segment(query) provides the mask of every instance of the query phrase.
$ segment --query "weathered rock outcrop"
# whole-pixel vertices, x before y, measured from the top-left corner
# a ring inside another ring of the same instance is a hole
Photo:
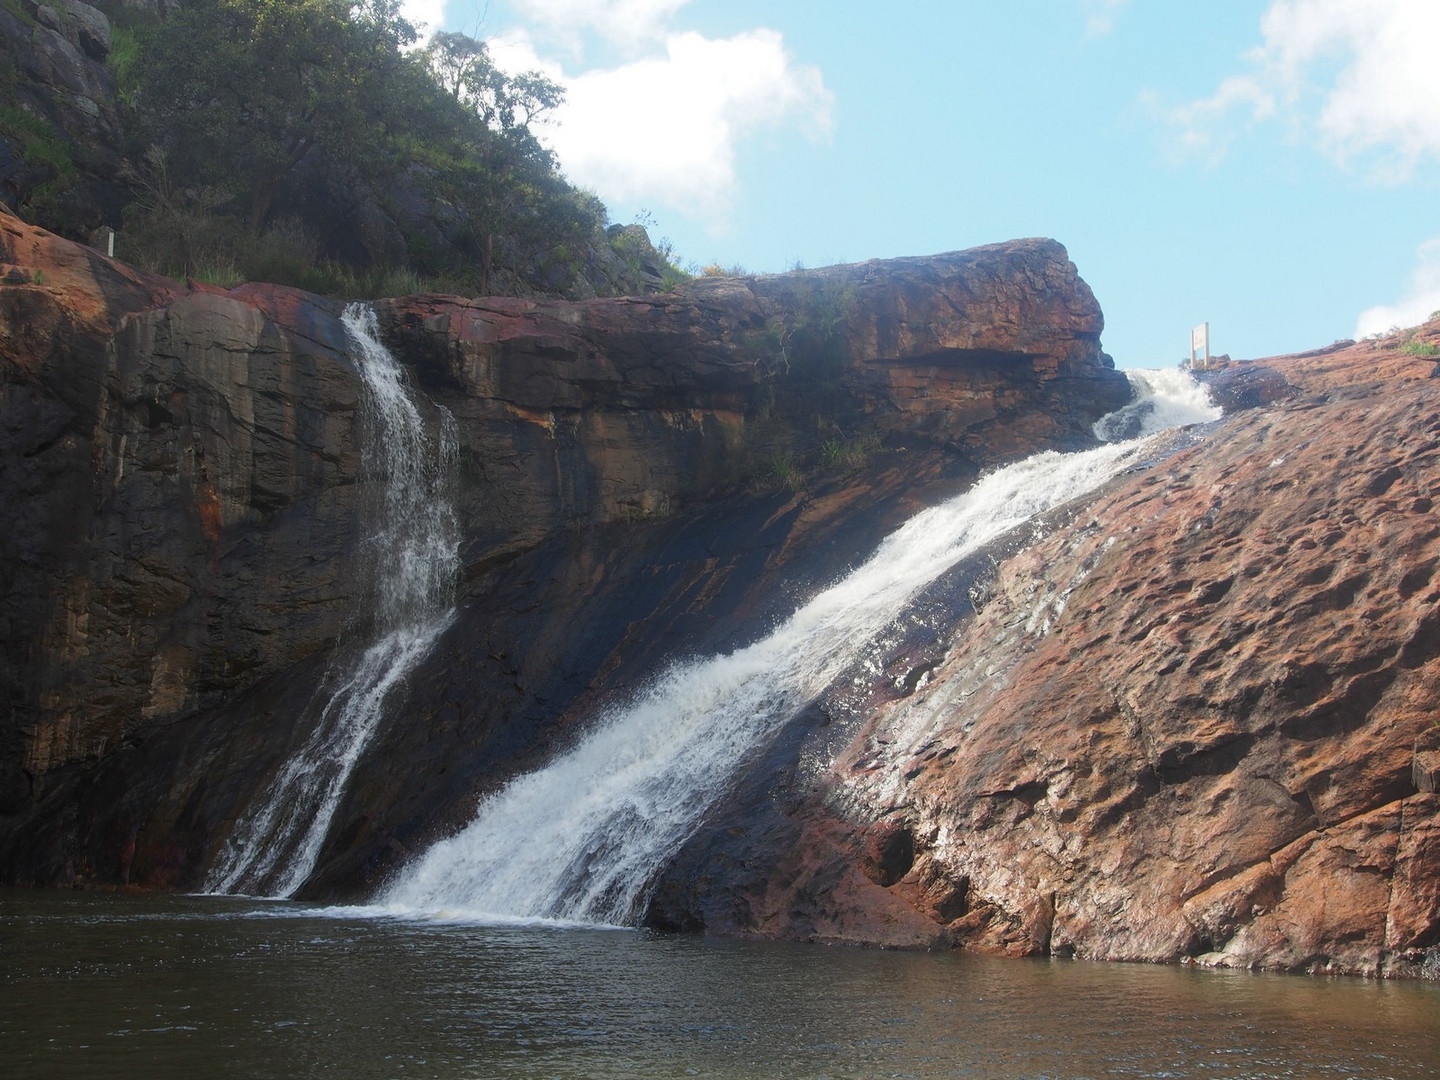
[[[79,236],[104,223],[119,225],[121,209],[131,196],[120,178],[121,140],[114,79],[103,63],[111,48],[111,26],[104,12],[80,0],[56,0],[50,4],[28,0],[19,7],[24,17],[0,9],[0,44],[11,67],[2,103],[28,116],[49,149],[45,156],[25,152],[26,139],[12,139],[0,132],[0,201],[12,209],[34,203],[59,228]]]
[[[583,303],[537,300],[412,298],[378,305],[388,335],[415,364],[424,387],[455,409],[464,433],[487,432],[487,442],[466,442],[479,500],[522,497],[514,512],[536,536],[579,518],[617,521],[667,513],[670,505],[811,462],[827,443],[846,447],[865,437],[920,458],[937,449],[972,466],[1013,459],[1040,445],[1075,445],[1089,438],[1085,419],[1126,398],[1125,382],[1099,359],[1100,311],[1057,243],[1022,241],[939,258],[896,260],[772,277],[700,280],[672,293]],[[505,474],[507,491],[492,490],[485,476]]]
[[[1440,399],[1435,392],[1440,323],[1431,323],[1402,349],[1400,339],[1346,345],[1219,372],[1219,390],[1275,403],[1231,416],[1159,466],[1124,480],[1040,544],[1006,561],[972,596],[980,610],[953,638],[901,653],[855,739],[818,775],[778,763],[768,789],[747,788],[693,840],[660,887],[650,921],[726,933],[915,945],[942,941],[992,951],[1440,978],[1440,588],[1434,575],[1440,562]]]
[[[787,604],[786,593],[833,574],[920,500],[925,486],[953,487],[993,460],[1088,440],[1088,422],[1129,393],[1099,348],[1100,311],[1058,243],[1024,240],[960,254],[694,286],[655,298],[577,303],[416,298],[379,305],[387,336],[429,399],[455,415],[462,439],[457,487],[465,569],[457,619],[419,670],[353,780],[312,890],[353,895],[405,853],[468,816],[477,792],[536,756],[594,701],[617,692],[678,651],[730,644]],[[356,379],[337,305],[291,290],[251,286],[228,292],[151,277],[5,216],[0,219],[0,492],[12,526],[0,540],[5,714],[0,724],[0,879],[17,882],[193,886],[237,815],[306,733],[325,666],[364,637],[367,582],[355,569],[370,491],[360,470]]]

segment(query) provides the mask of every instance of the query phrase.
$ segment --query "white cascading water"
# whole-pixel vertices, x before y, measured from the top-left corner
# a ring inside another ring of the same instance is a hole
[[[907,601],[961,558],[1045,511],[1097,487],[1148,452],[1144,437],[1071,454],[1041,453],[989,475],[963,495],[917,515],[888,537],[865,564],[806,604],[765,639],[730,654],[675,664],[628,704],[599,715],[577,744],[536,771],[518,777],[481,803],[476,819],[461,832],[430,847],[377,901],[392,912],[486,919],[539,919],[623,926],[637,919],[651,880],[696,827],[748,756],[834,681],[904,609]],[[1109,430],[1121,430],[1136,417],[1144,436],[1180,424],[1214,420],[1220,413],[1188,375],[1179,372],[1131,373],[1137,401],[1116,414]]]
[[[1182,368],[1157,370],[1127,371],[1135,395],[1130,404],[1101,418],[1093,426],[1094,435],[1106,443],[1142,437],[1190,424],[1213,421],[1221,416],[1222,410],[1211,401],[1207,390]]]
[[[339,673],[311,737],[274,778],[263,801],[252,806],[241,819],[206,880],[206,891],[282,897],[292,895],[311,873],[349,777],[382,716],[387,695],[428,650],[452,617],[453,591],[458,569],[458,529],[447,486],[457,448],[453,420],[442,408],[438,446],[426,434],[417,405],[406,388],[400,366],[378,338],[375,312],[366,305],[349,304],[342,317],[365,391],[362,399],[366,414],[364,465],[368,478],[378,485],[381,500],[375,534],[365,544],[375,570],[374,641],[352,665]]]

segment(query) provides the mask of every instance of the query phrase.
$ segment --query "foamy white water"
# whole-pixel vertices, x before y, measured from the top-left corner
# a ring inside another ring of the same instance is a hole
[[[1221,417],[1222,409],[1211,401],[1207,390],[1186,371],[1177,367],[1160,370],[1125,371],[1135,395],[1131,403],[1101,418],[1091,427],[1096,437],[1108,443],[1139,437],[1190,424],[1213,421]]]
[[[206,892],[291,896],[311,873],[351,773],[382,718],[389,693],[428,651],[452,616],[451,599],[458,568],[458,531],[447,487],[457,443],[451,418],[443,412],[438,446],[427,437],[417,405],[406,388],[399,364],[379,340],[375,314],[369,307],[351,303],[342,317],[366,392],[363,399],[368,421],[364,463],[369,479],[380,486],[381,499],[375,532],[365,545],[375,571],[374,641],[349,668],[327,678],[328,697],[308,742],[283,766],[264,798],[246,811],[206,879]]]
[[[884,540],[869,561],[809,602],[766,638],[734,653],[673,665],[630,703],[601,714],[575,746],[536,771],[518,777],[481,803],[476,819],[458,834],[429,848],[377,901],[393,912],[428,913],[437,918],[537,918],[606,925],[628,925],[638,917],[649,885],[752,753],[863,654],[917,593],[960,559],[1043,512],[1094,489],[1147,452],[1148,434],[1176,424],[1214,419],[1218,413],[1188,377],[1173,380],[1168,373],[1131,373],[1140,400],[1123,410],[1142,430],[1143,436],[1075,454],[1041,453],[989,475],[963,495],[917,515]]]

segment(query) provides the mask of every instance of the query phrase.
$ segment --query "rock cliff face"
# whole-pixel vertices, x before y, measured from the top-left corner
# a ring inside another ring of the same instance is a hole
[[[1236,366],[1216,377],[1220,397],[1273,404],[1227,418],[1160,465],[1120,482],[1041,543],[1003,563],[972,595],[979,610],[952,638],[899,655],[853,739],[819,774],[791,771],[768,791],[744,790],[674,864],[651,910],[652,923],[732,933],[915,945],[944,941],[989,951],[1440,978],[1440,724],[1440,594],[1434,575],[1440,560],[1440,401],[1434,392],[1440,324],[1430,324],[1403,352],[1397,339]]]
[[[515,513],[536,536],[575,519],[626,520],[666,514],[672,505],[811,462],[827,443],[845,448],[863,438],[921,457],[939,450],[972,466],[1021,456],[1037,445],[1074,445],[1088,437],[1084,418],[1127,395],[1126,384],[1099,359],[1100,310],[1059,246],[1049,241],[1022,241],[934,259],[897,260],[773,277],[697,281],[671,294],[584,302],[417,297],[378,305],[388,335],[415,364],[424,387],[456,409],[481,501],[516,496],[490,488],[484,476],[522,474]]]
[[[1440,586],[1440,406],[1433,391],[1440,323],[1414,336],[1229,367],[1212,378],[1227,419],[1177,436],[1149,465],[1114,481],[1087,506],[1053,513],[1031,548],[1001,542],[927,588],[871,682],[838,687],[787,728],[672,861],[652,896],[649,924],[728,934],[1440,978]],[[376,303],[385,335],[418,388],[427,424],[453,416],[461,442],[454,485],[463,540],[456,618],[402,687],[350,781],[306,896],[361,897],[408,856],[469,818],[477,797],[544,758],[586,718],[673,658],[749,643],[916,509],[968,484],[981,468],[1044,448],[1086,445],[1089,422],[1129,394],[1099,348],[1100,311],[1058,244],[1023,240],[957,254],[761,278],[706,281],[656,297],[575,302],[416,297]],[[361,465],[359,383],[337,306],[296,291],[250,285],[229,293],[142,274],[6,216],[0,218],[0,494],[10,527],[1,536],[0,880],[11,883],[194,888],[241,815],[310,732],[324,676],[364,643],[370,590],[361,552],[375,492]]]
[[[798,590],[835,572],[934,489],[953,488],[991,461],[1088,440],[1087,424],[1129,393],[1099,348],[1100,310],[1057,243],[1027,240],[953,255],[695,286],[643,301],[535,302],[416,298],[378,304],[387,336],[420,387],[433,424],[442,405],[458,422],[461,450],[456,487],[465,565],[456,620],[410,684],[352,782],[311,891],[353,895],[407,852],[467,817],[477,793],[538,755],[595,701],[619,691],[678,650],[731,644]],[[241,811],[307,733],[323,671],[364,638],[367,582],[355,569],[370,498],[359,461],[358,381],[335,305],[295,291],[249,285],[229,293],[145,275],[8,217],[0,218],[0,429],[5,439],[0,487],[12,523],[3,543],[5,709],[0,780],[0,874],[5,881],[193,887]]]

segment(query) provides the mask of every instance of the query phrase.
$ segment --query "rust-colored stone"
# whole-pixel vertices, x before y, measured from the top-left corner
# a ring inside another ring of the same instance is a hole
[[[1188,449],[1118,483],[1043,542],[1001,564],[983,593],[982,609],[912,695],[879,704],[812,793],[794,795],[795,814],[831,814],[836,834],[863,837],[879,822],[903,821],[915,838],[915,870],[889,889],[961,945],[985,950],[1389,975],[1440,974],[1440,879],[1435,764],[1440,757],[1440,518],[1440,401],[1430,380],[1438,363],[1390,338],[1262,362],[1270,405],[1230,416]],[[670,912],[683,909],[684,856],[664,894]],[[839,923],[837,935],[858,942],[875,937],[863,919]],[[933,899],[958,893],[968,898],[959,917]],[[826,896],[806,895],[800,908],[831,911]],[[862,843],[850,856],[861,870],[874,862]],[[1414,340],[1440,342],[1440,323],[1431,323]],[[1239,386],[1247,369],[1236,365],[1220,375]]]
[[[419,297],[378,304],[387,336],[429,399],[455,416],[461,440],[454,495],[464,534],[461,614],[435,658],[410,680],[405,722],[383,731],[343,810],[323,888],[352,894],[402,852],[469,815],[477,789],[540,752],[594,702],[622,690],[693,639],[726,642],[813,577],[833,575],[874,532],[921,503],[925,484],[953,487],[993,460],[1088,440],[1088,424],[1128,392],[1099,347],[1100,309],[1058,243],[1024,240],[965,253],[753,279],[706,281],[645,299],[580,302]],[[10,525],[0,542],[0,661],[7,694],[0,724],[0,879],[180,886],[192,885],[234,816],[295,744],[328,659],[365,636],[367,578],[356,570],[370,490],[360,467],[357,379],[337,304],[296,290],[254,283],[230,290],[150,276],[0,213],[0,492]],[[854,448],[844,468],[821,467],[826,440]]]

